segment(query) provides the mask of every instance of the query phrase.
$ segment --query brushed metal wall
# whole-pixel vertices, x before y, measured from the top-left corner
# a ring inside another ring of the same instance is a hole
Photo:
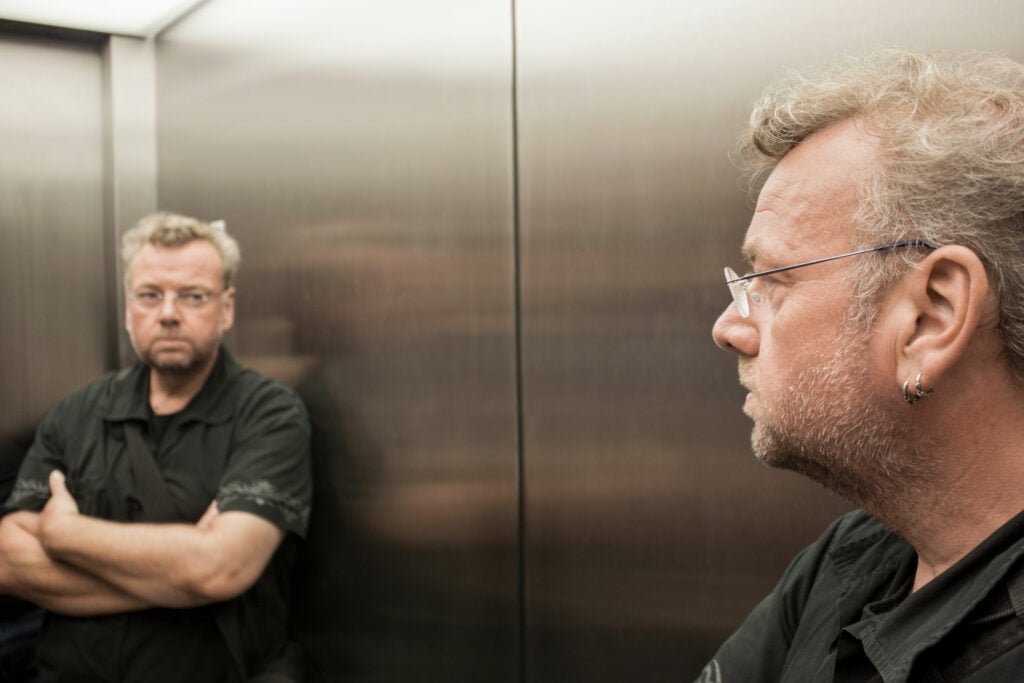
[[[727,156],[754,96],[785,69],[878,43],[932,50],[988,49],[1024,59],[1024,8],[998,0],[836,4],[799,0],[680,3],[674,0],[438,0],[432,1],[210,0],[155,40],[156,191],[158,207],[225,221],[244,247],[236,329],[228,342],[244,361],[299,388],[314,418],[318,501],[299,601],[304,638],[329,681],[686,681],[775,580],[784,566],[845,504],[795,476],[763,469],[751,457],[733,358],[713,347],[709,327],[727,300],[720,266],[734,264],[751,207]],[[0,84],[15,94],[0,111],[0,295],[2,436],[23,428],[66,391],[116,363],[109,232],[129,221],[125,195],[104,215],[103,194],[132,181],[140,154],[103,167],[101,108],[149,90],[151,46],[123,43],[105,51],[45,39],[0,38]],[[144,103],[111,120],[107,138],[126,155],[141,129],[123,130],[127,119],[149,126]],[[101,59],[120,60],[112,83],[104,96]],[[152,181],[146,169],[137,191],[147,205]]]
[[[36,423],[55,401],[111,366],[113,347],[105,278],[110,266],[104,236],[102,62],[99,45],[47,37],[0,32],[0,91],[4,100],[0,110],[0,322],[0,444],[5,457],[19,458],[30,442]]]
[[[315,429],[316,499],[305,594],[299,606],[307,641],[329,681],[519,681],[517,419],[515,373],[510,11],[506,3],[471,0],[355,2],[218,0],[207,4],[162,36],[157,47],[158,193],[160,206],[225,221],[243,249],[233,346],[245,362],[296,385],[311,411]]]
[[[735,357],[713,347],[709,328],[728,300],[721,267],[739,263],[739,249],[751,209],[727,156],[759,90],[785,70],[877,44],[899,44],[922,49],[989,49],[1024,57],[1023,7],[992,1],[968,8],[952,1],[907,3],[729,2],[518,0],[515,7],[521,244],[525,548],[525,681],[677,681],[690,679],[777,578],[796,551],[816,536],[846,505],[809,482],[761,467],[749,453],[750,422],[742,416]]]

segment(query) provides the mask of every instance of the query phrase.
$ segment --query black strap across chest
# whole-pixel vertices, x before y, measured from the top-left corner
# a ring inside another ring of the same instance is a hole
[[[137,424],[128,421],[124,426],[127,451],[135,482],[137,497],[142,506],[146,519],[155,522],[167,522],[182,521],[182,517],[167,490],[166,485],[151,452],[145,443]],[[242,654],[238,620],[235,601],[223,603],[216,612],[217,624],[225,639],[233,663],[242,680],[246,679],[246,668]]]
[[[124,425],[127,450],[135,482],[137,495],[147,519],[156,522],[165,522],[180,521],[181,517],[173,500],[168,493],[165,483],[150,452],[145,443],[137,424],[129,422]]]

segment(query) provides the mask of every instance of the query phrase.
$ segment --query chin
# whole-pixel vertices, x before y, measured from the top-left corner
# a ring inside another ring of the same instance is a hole
[[[143,355],[143,361],[149,366],[157,371],[172,374],[190,374],[203,364],[203,359],[194,353],[178,352],[151,352]]]
[[[149,364],[151,368],[163,373],[170,375],[187,375],[193,373],[198,368],[198,364],[191,362],[187,363],[181,362],[158,362]]]

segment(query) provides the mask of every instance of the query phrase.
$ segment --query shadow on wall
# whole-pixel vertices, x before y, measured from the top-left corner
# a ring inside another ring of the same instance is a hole
[[[35,647],[37,635],[42,624],[43,611],[32,604],[11,596],[0,595],[0,681],[31,681],[36,676]],[[0,435],[0,501],[5,501],[12,489],[21,463],[31,446],[34,435],[34,428],[21,428],[12,433]]]
[[[242,363],[294,387],[308,409],[313,430],[314,510],[295,583],[294,605],[295,631],[326,681],[511,680],[517,675],[515,489],[514,415],[506,370],[510,361],[507,301],[489,299],[478,291],[479,270],[467,272],[465,262],[498,278],[502,269],[447,244],[381,244],[373,231],[351,236],[343,225],[255,231],[269,241],[254,247],[240,280],[237,328],[231,341]]]

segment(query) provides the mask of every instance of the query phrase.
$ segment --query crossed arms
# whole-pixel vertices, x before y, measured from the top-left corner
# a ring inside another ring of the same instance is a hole
[[[0,521],[0,592],[13,594],[60,614],[90,616],[158,607],[191,607],[234,598],[249,588],[263,571],[284,536],[284,531],[269,521],[245,512],[219,512],[214,502],[196,524],[158,524],[113,522],[80,514],[76,502],[66,488],[62,473],[55,471],[50,474],[51,497],[40,513],[21,511],[9,514]]]

